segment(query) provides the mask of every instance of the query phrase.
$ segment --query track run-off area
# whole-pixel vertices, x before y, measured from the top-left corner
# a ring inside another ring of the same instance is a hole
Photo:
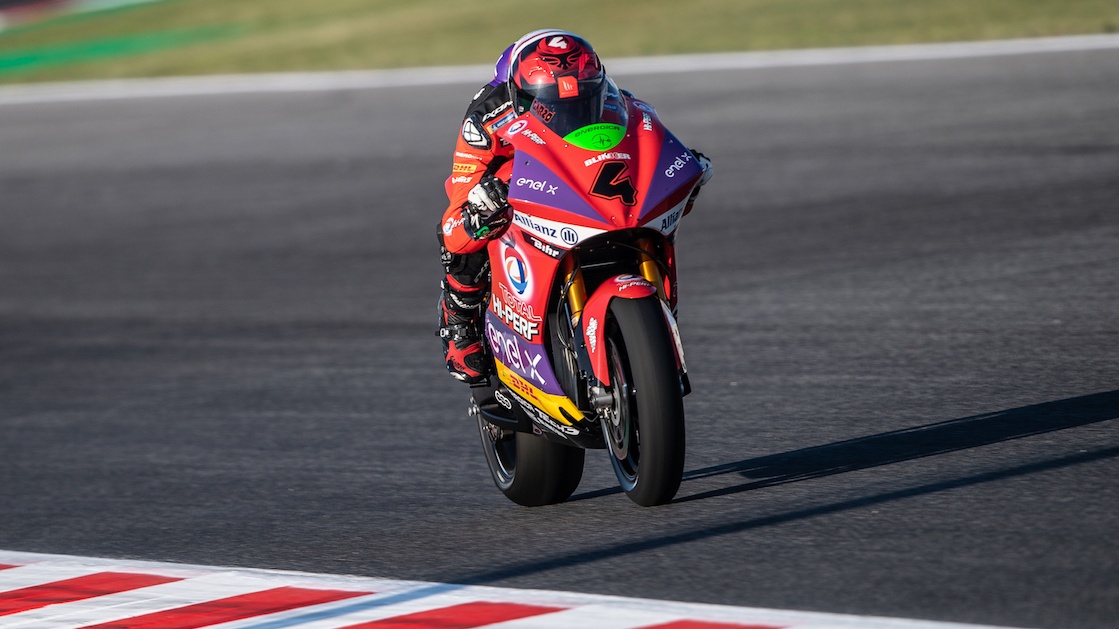
[[[469,627],[1109,627],[1119,616],[1119,289],[1119,36],[604,61],[621,86],[652,102],[677,137],[715,160],[716,176],[680,229],[681,331],[694,390],[687,399],[688,455],[681,492],[670,506],[642,510],[621,494],[603,453],[589,453],[584,480],[569,503],[531,510],[511,504],[491,484],[463,387],[446,376],[434,330],[440,268],[434,233],[460,119],[487,67],[0,87],[0,627],[160,626],[285,627],[414,626]]]
[[[98,560],[0,551],[0,559],[14,563],[0,564],[0,627],[39,629],[80,628],[97,629],[149,627],[163,629],[192,629],[206,627],[276,629],[287,627],[353,629],[417,628],[462,629],[485,627],[552,629],[591,627],[603,629],[967,629],[973,625],[733,607],[578,594],[273,571],[223,569],[175,564]]]

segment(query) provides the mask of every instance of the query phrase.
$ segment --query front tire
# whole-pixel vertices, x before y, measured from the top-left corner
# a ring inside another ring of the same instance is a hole
[[[512,501],[523,506],[539,506],[563,502],[574,492],[581,480],[584,461],[584,449],[551,442],[542,437],[523,432],[504,431],[479,417],[479,428],[487,462],[496,486]]]
[[[682,478],[685,448],[684,414],[681,385],[671,335],[664,320],[660,303],[654,298],[636,300],[616,298],[609,304],[606,349],[614,403],[601,422],[611,462],[620,484],[632,501],[644,507],[669,503],[678,490]]]

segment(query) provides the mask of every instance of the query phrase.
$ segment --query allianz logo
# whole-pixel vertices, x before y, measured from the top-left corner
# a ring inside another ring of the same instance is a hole
[[[514,221],[519,224],[533,231],[555,238],[556,236],[556,229],[539,224],[530,217],[520,213],[514,213]]]

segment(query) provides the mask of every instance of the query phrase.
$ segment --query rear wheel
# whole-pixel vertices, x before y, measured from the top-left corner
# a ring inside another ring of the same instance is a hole
[[[618,298],[610,301],[606,346],[613,402],[601,421],[613,468],[621,486],[635,503],[645,506],[653,506],[670,502],[678,490],[683,472],[685,445],[684,415],[681,386],[670,332],[664,320],[660,303],[654,299],[635,300]]]
[[[575,491],[581,479],[584,460],[584,450],[552,442],[530,433],[505,431],[479,417],[479,427],[485,455],[496,486],[512,501],[523,506],[539,506],[563,502]]]

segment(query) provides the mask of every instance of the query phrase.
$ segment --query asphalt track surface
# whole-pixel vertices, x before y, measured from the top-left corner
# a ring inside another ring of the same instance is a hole
[[[472,85],[0,106],[0,549],[280,569],[1032,627],[1106,627],[1119,616],[1119,125],[1119,51],[634,76],[622,84],[654,103],[676,134],[717,161],[718,174],[681,230],[682,332],[695,391],[686,401],[689,433],[685,479],[675,504],[643,510],[618,491],[603,452],[589,455],[583,483],[568,504],[534,509],[515,507],[492,486],[466,406],[467,391],[444,374],[433,327],[439,269],[434,234],[453,142]]]

